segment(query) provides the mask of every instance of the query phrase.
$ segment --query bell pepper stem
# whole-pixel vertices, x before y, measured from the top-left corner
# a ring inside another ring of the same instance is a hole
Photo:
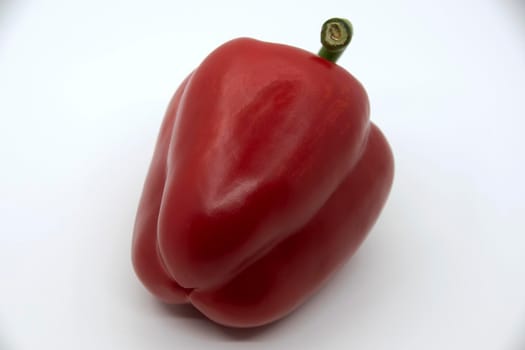
[[[328,60],[334,63],[337,61],[351,41],[353,33],[353,28],[351,22],[346,19],[340,18],[332,18],[324,22],[321,31],[321,40],[322,46],[318,53],[319,56]]]

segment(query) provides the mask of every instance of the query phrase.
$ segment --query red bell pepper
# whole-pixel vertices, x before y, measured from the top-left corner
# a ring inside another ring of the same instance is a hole
[[[323,25],[323,47],[318,56],[297,48],[247,39],[236,39],[221,46],[208,56],[177,90],[164,118],[138,210],[133,237],[132,258],[136,274],[151,293],[166,303],[190,303],[212,320],[227,326],[246,327],[262,325],[283,317],[311,296],[353,254],[375,222],[389,193],[393,176],[393,158],[389,145],[377,127],[369,121],[369,103],[365,90],[355,78],[334,62],[352,37],[349,22],[333,19]]]

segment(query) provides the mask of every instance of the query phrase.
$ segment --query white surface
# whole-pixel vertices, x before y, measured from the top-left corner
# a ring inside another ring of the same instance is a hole
[[[0,3],[0,269],[0,349],[286,349],[397,349],[500,350],[525,348],[525,155],[525,24],[525,4],[520,1],[340,1],[294,4],[270,0],[254,4],[246,1],[168,2],[143,1],[29,2],[4,1]],[[220,43],[242,35],[317,50],[319,25],[333,15],[350,17],[355,27],[355,38],[340,62],[363,82],[371,98],[372,118],[389,138],[396,157],[396,176],[392,194],[379,221],[354,259],[315,297],[286,320],[258,331],[231,331],[214,325],[189,309],[171,310],[155,302],[137,281],[130,266],[130,243],[135,211],[160,122],[171,94],[186,74]],[[299,19],[288,19],[295,12]]]

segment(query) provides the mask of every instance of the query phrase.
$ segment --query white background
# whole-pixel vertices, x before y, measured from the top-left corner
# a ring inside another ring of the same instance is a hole
[[[286,3],[282,1],[130,1],[38,2],[0,0],[0,349],[319,349],[488,350],[525,349],[525,2],[517,0],[367,1],[326,1]],[[359,252],[323,290],[291,316],[271,326],[256,330],[230,330],[214,325],[190,308],[168,308],[154,301],[135,278],[130,263],[130,244],[135,211],[159,126],[168,101],[181,80],[216,46],[240,35],[317,50],[320,24],[331,16],[347,16],[355,26],[354,41],[338,63],[360,79],[370,94],[373,120],[382,128],[393,148],[396,160],[396,175],[393,190],[381,217]]]

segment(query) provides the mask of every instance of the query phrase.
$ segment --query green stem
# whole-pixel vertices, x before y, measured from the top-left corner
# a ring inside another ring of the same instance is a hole
[[[318,54],[321,57],[335,63],[343,53],[346,48],[352,39],[353,31],[352,24],[347,19],[339,18],[332,18],[324,22],[321,31],[321,40],[322,46]]]

